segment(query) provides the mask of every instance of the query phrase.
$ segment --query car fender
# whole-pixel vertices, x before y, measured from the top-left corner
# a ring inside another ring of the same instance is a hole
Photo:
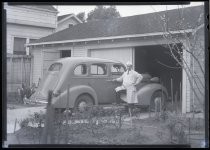
[[[142,105],[149,105],[150,103],[150,101],[154,92],[159,90],[163,90],[163,91],[166,95],[166,97],[168,97],[168,93],[166,88],[160,84],[158,83],[151,83],[149,84],[148,84],[144,86],[137,91],[137,95],[138,103]]]
[[[75,86],[70,88],[69,95],[70,98],[69,103],[69,107],[72,108],[74,107],[75,102],[78,97],[79,96],[83,94],[88,94],[93,98],[94,102],[94,104],[96,104],[97,106],[98,102],[97,95],[95,91],[92,87],[85,85],[78,85],[80,86]],[[65,90],[65,91],[61,93],[58,97],[54,97],[52,102],[55,108],[66,108],[67,104],[67,90]]]

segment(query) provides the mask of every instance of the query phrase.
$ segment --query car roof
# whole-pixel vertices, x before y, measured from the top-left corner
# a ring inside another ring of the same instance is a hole
[[[109,62],[114,63],[121,63],[122,65],[122,62],[114,60],[108,59],[97,58],[89,57],[69,57],[67,58],[62,58],[58,60],[57,61],[57,62],[64,63],[74,63],[72,64],[80,63],[85,62],[83,63],[92,62],[100,62],[105,63]]]

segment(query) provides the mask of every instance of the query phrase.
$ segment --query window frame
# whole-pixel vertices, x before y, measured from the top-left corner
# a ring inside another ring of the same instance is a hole
[[[95,63],[91,63],[90,66],[89,72],[90,76],[108,76],[108,65],[106,63],[96,62]],[[92,74],[91,71],[91,66],[93,65],[104,65],[106,67],[106,71],[105,74]]]
[[[73,70],[73,74],[75,77],[88,76],[88,65],[84,63],[80,63],[82,64],[78,64],[74,66]],[[76,75],[74,72],[77,67],[81,65],[85,65],[87,69],[86,72],[86,74]]]
[[[24,47],[24,51],[15,51],[15,38],[24,39],[25,39],[25,44],[23,45],[27,44],[28,37],[14,36],[13,35],[13,39],[12,43],[13,41],[12,47],[13,45],[12,50],[13,48],[13,54],[16,55],[26,55],[27,54],[25,45]],[[25,52],[25,54],[14,54],[17,52]]]
[[[126,71],[126,68],[123,64],[119,63],[113,63],[111,64],[110,65],[110,74],[113,75],[121,75]],[[115,72],[112,72],[112,69],[113,65],[119,65],[123,67],[124,71],[123,73],[122,71],[122,74],[112,74]]]

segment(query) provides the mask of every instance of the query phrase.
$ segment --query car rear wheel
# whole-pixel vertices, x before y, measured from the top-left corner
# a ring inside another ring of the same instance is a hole
[[[155,91],[157,92],[154,92],[150,101],[150,111],[155,112],[155,109],[158,113],[159,112],[165,109],[166,98],[166,94],[165,93],[160,91]]]
[[[93,98],[87,94],[82,94],[84,95],[79,96],[76,101],[75,106],[75,110],[78,111],[82,112],[86,110],[85,109],[89,106],[92,106],[93,104]]]

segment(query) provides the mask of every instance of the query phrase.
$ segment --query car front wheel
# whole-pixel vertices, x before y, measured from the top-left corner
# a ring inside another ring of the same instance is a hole
[[[87,94],[82,94],[84,95],[79,96],[76,101],[75,106],[76,111],[80,111],[81,112],[85,111],[86,108],[93,105],[93,101],[92,97]]]
[[[155,91],[157,92],[154,92],[150,101],[150,111],[155,112],[155,109],[158,113],[159,112],[165,109],[166,95],[165,93],[160,91]]]

